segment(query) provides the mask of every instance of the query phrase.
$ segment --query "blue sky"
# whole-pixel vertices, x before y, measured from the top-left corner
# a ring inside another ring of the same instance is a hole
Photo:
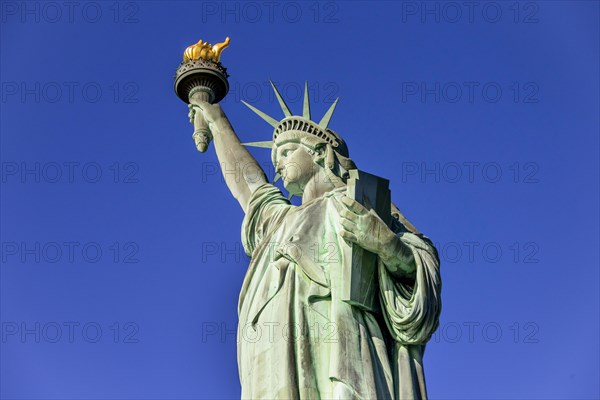
[[[295,114],[301,112],[300,89],[308,79],[317,121],[337,96],[341,97],[330,126],[344,137],[359,168],[390,179],[393,199],[408,218],[437,244],[442,259],[443,307],[440,329],[428,345],[424,365],[431,399],[599,398],[599,351],[599,5],[596,1],[480,2],[221,2],[151,1],[129,2],[0,2],[0,34],[1,280],[0,397],[14,399],[99,398],[182,399],[239,397],[235,334],[238,295],[248,262],[240,243],[241,209],[225,187],[212,146],[204,155],[195,151],[186,106],[173,93],[173,77],[185,48],[201,38],[212,43],[231,37],[231,45],[221,57],[230,74],[231,91],[222,105],[242,141],[270,140],[271,128],[240,103],[243,99],[278,118],[283,117],[267,81],[276,81]],[[252,152],[272,176],[269,153],[258,149]]]

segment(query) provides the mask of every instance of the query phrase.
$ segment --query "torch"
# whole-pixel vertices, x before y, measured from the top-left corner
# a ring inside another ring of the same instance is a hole
[[[224,66],[219,62],[221,53],[229,44],[230,40],[228,36],[224,42],[212,45],[202,40],[186,49],[183,56],[183,61],[176,71],[174,88],[177,95],[183,102],[197,107],[199,102],[217,103],[225,97],[229,90],[228,75]],[[196,112],[194,119],[194,130],[193,137],[198,151],[205,152],[211,140],[212,136],[201,114]]]

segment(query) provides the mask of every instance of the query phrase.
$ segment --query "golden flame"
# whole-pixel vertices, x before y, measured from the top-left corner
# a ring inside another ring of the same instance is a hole
[[[188,47],[185,51],[183,57],[184,62],[191,60],[196,60],[201,58],[207,60],[212,60],[216,62],[219,62],[221,54],[224,49],[229,46],[230,40],[228,36],[224,42],[215,44],[214,46],[208,43],[201,40],[197,43],[193,45]]]

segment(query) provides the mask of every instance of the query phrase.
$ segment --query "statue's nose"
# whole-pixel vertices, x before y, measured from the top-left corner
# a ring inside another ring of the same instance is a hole
[[[275,172],[280,175],[284,168],[284,165],[281,160],[281,157],[279,157],[277,163],[275,170]]]

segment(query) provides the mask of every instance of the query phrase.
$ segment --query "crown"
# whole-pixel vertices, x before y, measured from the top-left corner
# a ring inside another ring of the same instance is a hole
[[[243,103],[274,128],[273,135],[273,140],[268,141],[243,143],[247,146],[267,148],[272,148],[279,136],[284,133],[293,131],[300,132],[315,136],[330,144],[334,148],[346,147],[340,137],[327,127],[331,119],[339,98],[337,98],[319,122],[317,123],[311,120],[311,115],[307,81],[305,84],[303,110],[302,115],[293,115],[273,82],[269,80],[281,108],[284,114],[284,118],[279,121],[260,110],[242,100]]]

